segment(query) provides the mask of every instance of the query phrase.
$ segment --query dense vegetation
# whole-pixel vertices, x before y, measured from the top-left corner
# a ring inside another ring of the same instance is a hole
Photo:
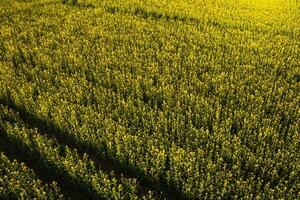
[[[29,197],[40,199],[64,199],[60,192],[55,183],[55,182],[50,186],[46,185],[42,185],[41,181],[35,177],[35,174],[22,163],[21,165],[15,161],[10,161],[2,152],[0,155],[0,176],[1,174],[0,183],[0,194],[2,199],[26,199]]]
[[[300,2],[296,0],[120,0],[83,0],[74,5],[71,1],[64,3],[59,0],[0,0],[0,140],[0,198],[47,199],[71,198],[76,199],[277,199],[300,199],[300,137],[299,133],[300,71]]]

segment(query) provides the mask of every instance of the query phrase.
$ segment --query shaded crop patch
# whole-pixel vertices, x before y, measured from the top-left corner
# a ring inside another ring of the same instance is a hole
[[[231,24],[227,22],[221,22],[218,20],[211,18],[206,21],[204,21],[198,18],[182,15],[176,14],[172,15],[152,10],[147,10],[143,8],[120,8],[116,6],[106,6],[105,9],[108,13],[115,14],[119,13],[120,14],[127,15],[136,16],[143,19],[150,20],[160,21],[175,22],[179,22],[193,25],[198,26],[199,30],[203,30],[205,26],[215,27],[219,29],[234,29],[242,31],[250,31],[257,34],[275,34],[281,36],[286,36],[293,39],[297,39],[300,35],[286,30],[276,30],[272,32],[270,30],[244,24]]]
[[[91,198],[91,196],[76,185],[74,185],[73,180],[69,177],[62,176],[62,174],[57,173],[55,169],[50,170],[50,168],[46,168],[45,165],[41,164],[39,155],[31,153],[26,149],[22,148],[18,142],[14,141],[7,137],[5,131],[0,125],[0,152],[4,152],[7,157],[11,160],[16,160],[20,163],[22,162],[26,164],[30,168],[33,170],[39,180],[40,179],[43,183],[51,184],[54,180],[62,190],[63,196],[67,199],[72,199],[77,200],[75,199]]]
[[[96,167],[109,174],[113,171],[116,178],[122,178],[120,177],[131,178],[137,178],[140,184],[137,186],[139,195],[144,195],[148,193],[149,190],[154,191],[158,198],[177,199],[175,194],[180,195],[179,191],[178,191],[172,187],[167,187],[171,190],[166,190],[162,187],[156,187],[158,186],[162,186],[160,182],[156,182],[151,179],[151,177],[143,175],[137,167],[133,166],[129,166],[110,157],[108,155],[105,148],[106,144],[102,144],[104,152],[100,153],[99,149],[89,144],[78,141],[72,138],[71,134],[60,128],[52,124],[37,117],[33,114],[29,112],[23,107],[17,105],[11,100],[2,98],[0,100],[0,104],[7,107],[17,113],[21,120],[25,123],[28,128],[33,129],[37,129],[41,134],[51,138],[59,144],[62,148],[62,155],[64,147],[75,149],[77,153],[81,156],[87,154],[92,161],[94,162]],[[94,198],[84,186],[83,188],[76,184],[77,185],[71,186],[83,191],[83,194],[88,197]],[[63,179],[70,180],[66,182],[77,182],[71,178],[73,177],[63,177]],[[33,160],[38,160],[41,158],[37,155],[33,155]],[[8,117],[7,119],[12,122],[15,120]],[[51,173],[60,173],[55,171]]]

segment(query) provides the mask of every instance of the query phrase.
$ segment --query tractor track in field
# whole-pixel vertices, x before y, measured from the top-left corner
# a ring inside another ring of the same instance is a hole
[[[227,22],[219,22],[221,21],[211,19],[205,22],[201,19],[195,17],[183,15],[175,14],[172,15],[167,13],[159,12],[151,10],[147,10],[141,7],[138,7],[134,9],[122,8],[115,6],[105,6],[104,8],[106,12],[113,14],[119,14],[124,15],[135,16],[142,19],[149,20],[159,21],[176,22],[180,22],[199,27],[203,31],[205,26],[207,25],[211,27],[214,27],[221,30],[225,30],[229,29],[238,30],[242,32],[244,31],[248,31],[259,34],[266,34],[270,33],[270,31],[266,29],[253,26],[249,26],[241,24],[231,24]],[[300,36],[294,33],[287,30],[277,30],[277,32],[273,32],[271,33],[280,36],[285,36],[295,40]]]
[[[18,162],[22,162],[32,169],[33,169],[39,179],[46,183],[57,182],[62,190],[63,195],[69,199],[97,199],[92,195],[91,195],[87,189],[76,184],[72,177],[68,177],[67,175],[62,178],[57,171],[50,171],[43,166],[40,162],[41,158],[37,153],[33,153],[28,149],[24,149],[18,141],[14,141],[8,137],[5,131],[0,124],[0,152],[4,152],[7,157],[12,160],[17,160]],[[32,121],[16,109],[6,105],[0,102],[0,104],[16,112],[20,118],[26,128],[33,129],[37,129],[39,133],[46,136],[51,139],[55,141],[60,145],[72,149],[76,149],[79,156],[81,157],[85,154],[87,154],[90,160],[94,162],[95,166],[103,171],[108,174],[115,169],[108,161],[101,159],[101,160],[94,154],[96,153],[86,150],[82,150],[82,148],[76,146],[73,142],[55,134],[55,131],[48,131]],[[139,191],[138,191],[140,195],[147,194],[150,189],[145,188],[141,186],[138,186]],[[122,176],[126,178],[132,178],[130,177],[114,171],[115,178],[121,178]]]
[[[20,107],[15,104],[11,100],[7,101],[0,98],[0,105],[4,106],[14,111],[27,128],[32,129],[37,129],[40,134],[56,141],[60,145],[65,146],[71,149],[76,149],[78,154],[82,156],[86,153],[91,161],[92,160],[97,168],[108,174],[113,171],[116,178],[118,179],[122,177],[129,178],[137,178],[139,186],[137,186],[139,195],[145,195],[151,190],[158,198],[173,199],[189,199],[182,196],[179,191],[169,186],[165,186],[169,189],[164,189],[161,182],[154,182],[145,178],[137,176],[134,172],[125,170],[118,165],[121,164],[103,157],[98,154],[96,149],[81,143],[76,142],[69,134],[55,127],[51,127],[44,121],[38,118],[31,113],[27,112],[25,108]],[[78,196],[78,189],[83,190],[77,185],[68,186],[59,176],[48,176],[49,172],[45,169],[39,169],[40,165],[37,165],[37,160],[36,155],[30,155],[22,156],[17,153],[22,150],[19,146],[8,139],[0,125],[0,137],[5,139],[1,139],[0,150],[6,153],[10,159],[15,159],[26,164],[36,172],[38,177],[47,182],[56,181],[61,188],[64,194],[71,199],[94,199],[87,190],[81,192]],[[156,185],[162,186],[160,188]],[[72,180],[68,181],[72,183]]]
[[[63,195],[67,199],[77,200],[84,199],[92,199],[92,196],[86,191],[74,184],[71,177],[64,177],[64,179],[58,174],[46,168],[44,165],[40,164],[39,157],[38,155],[30,153],[26,150],[19,144],[12,140],[8,138],[4,130],[0,127],[0,152],[2,152],[11,160],[16,160],[20,163],[24,163],[28,167],[33,170],[37,178],[43,182],[43,183],[50,184],[53,182],[57,183]]]

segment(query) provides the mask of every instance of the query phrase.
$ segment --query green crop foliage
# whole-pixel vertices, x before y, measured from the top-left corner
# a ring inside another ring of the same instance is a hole
[[[93,198],[116,199],[300,199],[300,137],[299,133],[300,73],[300,2],[296,0],[110,0],[81,0],[72,5],[72,1],[64,4],[61,0],[2,0],[0,4],[0,72],[1,136],[29,155],[31,159],[53,174],[67,180],[76,188],[80,188]]]

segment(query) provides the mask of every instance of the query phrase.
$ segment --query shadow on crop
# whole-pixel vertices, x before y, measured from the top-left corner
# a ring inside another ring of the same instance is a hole
[[[11,160],[16,160],[20,163],[23,162],[27,166],[33,170],[38,179],[45,183],[50,184],[54,181],[57,182],[60,189],[64,197],[68,199],[90,199],[94,198],[86,189],[80,186],[73,177],[69,176],[65,173],[62,172],[57,168],[48,163],[48,166],[52,167],[46,167],[45,161],[42,161],[42,157],[37,153],[32,151],[21,144],[20,142],[8,137],[4,128],[0,124],[0,152],[2,152]]]
[[[198,18],[189,17],[182,15],[170,15],[163,13],[155,11],[148,11],[142,8],[136,8],[132,10],[122,9],[118,7],[114,6],[108,6],[107,8],[106,6],[106,11],[113,14],[119,13],[133,15],[137,16],[144,19],[148,19],[160,21],[160,20],[173,21],[189,22],[196,23],[201,23],[201,20],[197,19]]]
[[[184,15],[175,14],[173,15],[151,10],[150,12],[143,8],[138,8],[132,9],[122,8],[115,6],[108,6],[104,9],[109,13],[114,14],[120,13],[118,14],[123,14],[127,15],[136,16],[143,19],[153,20],[157,21],[180,22],[187,24],[195,25],[202,30],[203,30],[205,26],[214,27],[220,29],[232,29],[242,31],[250,31],[257,34],[270,34],[282,36],[286,36],[293,39],[299,39],[299,34],[287,30],[277,29],[271,30],[264,28],[253,26],[250,24],[242,24],[244,23],[237,24],[233,24],[226,22],[218,20],[219,19],[210,18],[206,21],[201,19]]]
[[[106,144],[101,144],[96,146],[80,141],[76,140],[71,134],[64,130],[49,122],[39,118],[31,112],[27,111],[25,107],[16,105],[12,99],[8,97],[4,98],[2,97],[0,100],[0,105],[3,105],[13,110],[18,113],[20,118],[28,127],[32,128],[36,128],[40,133],[54,138],[60,145],[64,145],[74,149],[78,150],[79,155],[88,154],[89,158],[95,163],[95,166],[100,168],[103,172],[109,173],[113,170],[117,179],[123,176],[126,178],[137,178],[139,183],[138,190],[138,194],[144,195],[148,193],[149,190],[154,191],[155,195],[159,198],[174,199],[188,199],[173,186],[166,183],[165,177],[161,176],[160,181],[155,180],[150,176],[146,174],[139,168],[125,162],[121,162],[118,160],[109,156]]]

